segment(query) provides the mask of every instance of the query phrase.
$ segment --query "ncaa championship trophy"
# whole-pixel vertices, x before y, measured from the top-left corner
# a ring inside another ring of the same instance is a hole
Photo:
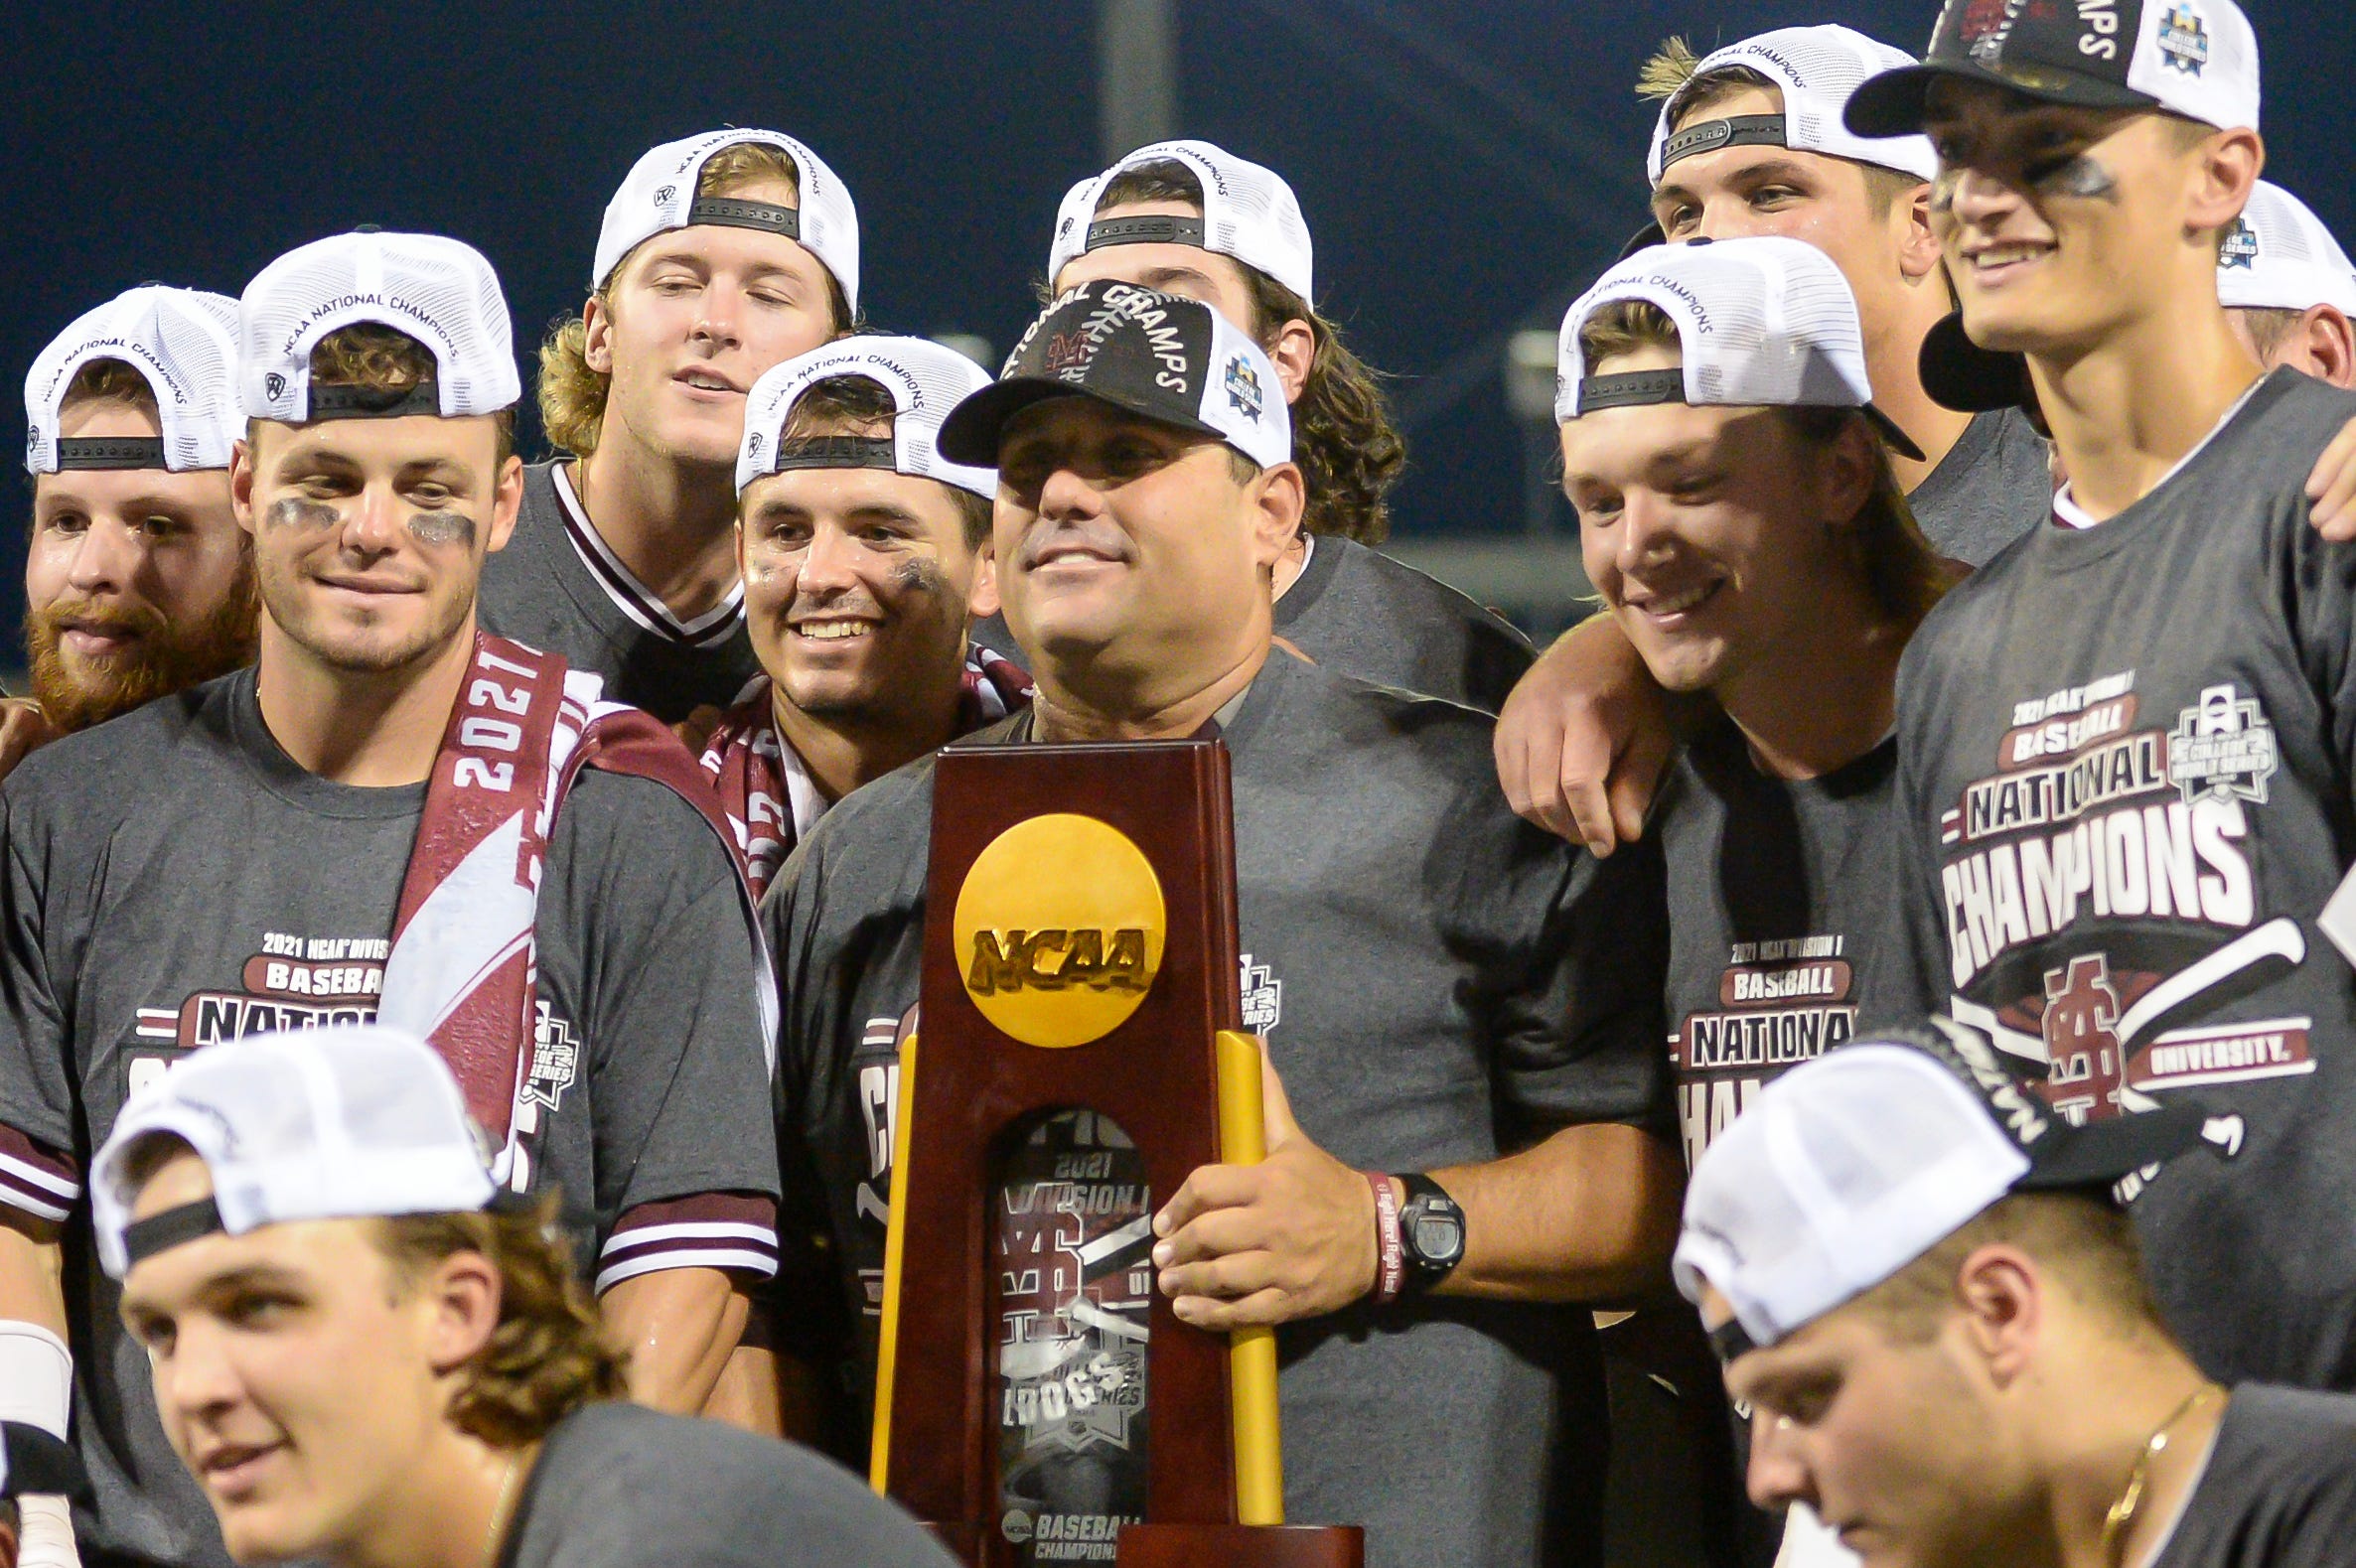
[[[919,1027],[902,1048],[871,1478],[975,1568],[1096,1561],[1141,1568],[1358,1568],[1364,1539],[1358,1527],[1283,1527],[1274,1338],[1265,1328],[1220,1337],[1180,1325],[1153,1284],[1151,1215],[1199,1165],[1262,1157],[1259,1045],[1239,1029],[1241,1009],[1229,756],[1221,741],[952,747],[938,755]]]

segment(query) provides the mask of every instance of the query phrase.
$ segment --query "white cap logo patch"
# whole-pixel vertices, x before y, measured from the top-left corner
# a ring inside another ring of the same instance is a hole
[[[2176,0],[2161,16],[2156,44],[2167,67],[2195,76],[2201,73],[2209,59],[2210,39],[2202,15],[2190,0]]]

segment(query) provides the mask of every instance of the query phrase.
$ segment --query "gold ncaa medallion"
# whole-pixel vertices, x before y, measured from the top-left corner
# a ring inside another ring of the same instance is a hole
[[[954,937],[966,991],[988,1022],[1020,1043],[1049,1050],[1078,1047],[1101,1039],[1124,1022],[1142,1002],[1158,972],[1164,948],[1166,913],[1160,882],[1147,858],[1128,837],[1097,818],[1075,813],[1051,813],[1023,820],[1000,834],[971,863],[954,912]]]

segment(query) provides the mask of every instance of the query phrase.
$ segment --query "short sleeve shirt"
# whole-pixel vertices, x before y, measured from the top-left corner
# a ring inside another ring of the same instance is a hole
[[[619,1402],[590,1404],[551,1429],[520,1496],[498,1568],[954,1568],[955,1562],[906,1512],[872,1493],[858,1477],[807,1449],[753,1435],[716,1421],[683,1419]]]
[[[1909,506],[1925,536],[1941,554],[1976,567],[1987,563],[2004,546],[2044,521],[2053,490],[2047,444],[2018,408],[1976,414],[1954,447],[1908,496]]]
[[[2151,1568],[2338,1568],[2350,1559],[2350,1541],[2356,1541],[2356,1397],[2246,1384],[2234,1390],[2201,1477]]]
[[[522,502],[507,547],[485,558],[478,612],[484,631],[565,657],[569,666],[602,674],[608,699],[644,708],[666,723],[678,722],[702,705],[726,710],[760,670],[744,621],[740,589],[693,623],[682,623],[634,578],[592,527],[558,462],[525,467]]]
[[[11,775],[0,794],[6,856],[0,883],[0,1203],[67,1219],[77,1440],[99,1498],[85,1544],[175,1564],[225,1564],[212,1511],[169,1450],[157,1421],[146,1360],[118,1324],[118,1287],[94,1266],[76,1183],[131,1092],[197,1049],[247,1034],[363,1022],[370,1019],[425,787],[359,788],[316,778],[287,758],[263,725],[249,668],[47,747]],[[550,832],[536,926],[538,1027],[530,1067],[530,1110],[544,1118],[532,1188],[561,1192],[560,1213],[588,1278],[684,1265],[746,1267],[748,1253],[773,1254],[776,1170],[754,945],[729,853],[702,814],[659,783],[587,770],[573,786]]]
[[[2230,1158],[2180,1159],[2153,1176],[2134,1204],[2147,1268],[2171,1327],[2211,1375],[2318,1387],[2356,1386],[2356,973],[2316,924],[2356,853],[2356,548],[2325,542],[2308,524],[2305,476],[2356,397],[2283,369],[2257,385],[2210,439],[2139,501],[2091,529],[2038,526],[1950,593],[1912,640],[1898,677],[1899,794],[1915,888],[1939,934],[1924,983],[1995,1042],[2059,1111],[2075,1119],[2124,1115],[2182,1097],[2237,1120]]]
[[[1279,653],[1272,655],[1224,734],[1233,758],[1245,1019],[1266,1042],[1305,1132],[1357,1169],[1414,1171],[1482,1161],[1569,1122],[1626,1121],[1667,1129],[1659,1035],[1662,931],[1627,921],[1623,862],[1597,862],[1513,816],[1495,784],[1487,718],[1468,709],[1353,681]],[[1279,1330],[1288,1517],[1367,1524],[1371,1565],[1537,1562],[1553,1455],[1592,1443],[1603,1421],[1589,1314],[1581,1309],[1420,1297],[1383,1310],[1362,1306]],[[764,909],[787,1000],[779,1088],[788,1160],[808,1155],[854,1312],[872,1314],[879,1300],[899,1036],[919,994],[933,778],[929,759],[851,794],[824,817],[784,870]],[[863,1374],[874,1358],[871,1317],[851,1357]],[[1019,718],[975,738],[1016,739]]]

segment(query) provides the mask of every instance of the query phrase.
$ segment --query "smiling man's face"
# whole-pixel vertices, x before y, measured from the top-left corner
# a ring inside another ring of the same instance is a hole
[[[1836,544],[1823,466],[1776,410],[1673,402],[1603,409],[1565,423],[1560,430],[1565,492],[1579,517],[1582,558],[1590,580],[1654,676],[1666,689],[1692,691],[1722,687],[1773,655],[1803,618],[1822,615],[1825,584],[1857,571]],[[1592,373],[1609,374],[1677,367],[1682,359],[1673,348],[1649,348],[1601,359]]]
[[[520,498],[520,464],[512,456],[501,460],[495,419],[414,415],[392,418],[341,418],[296,427],[259,420],[238,448],[231,481],[240,522],[253,534],[260,595],[271,627],[327,668],[358,674],[386,673],[428,661],[469,626],[484,557],[507,542]]]
[[[36,695],[51,720],[69,731],[106,720],[160,696],[239,667],[253,657],[255,604],[248,544],[234,517],[227,470],[74,470],[37,476],[26,572],[27,643]],[[161,427],[153,410],[106,397],[69,403],[60,413],[60,433],[66,439],[156,438]]]
[[[148,1356],[164,1433],[217,1512],[229,1553],[243,1564],[337,1557],[340,1547],[381,1531],[405,1483],[443,1431],[449,1395],[433,1365],[434,1302],[402,1278],[364,1220],[324,1220],[259,1226],[240,1236],[213,1234],[166,1248],[132,1267],[124,1283],[122,1319]],[[212,1196],[211,1175],[193,1153],[170,1160],[144,1184],[132,1212],[140,1219]]]

